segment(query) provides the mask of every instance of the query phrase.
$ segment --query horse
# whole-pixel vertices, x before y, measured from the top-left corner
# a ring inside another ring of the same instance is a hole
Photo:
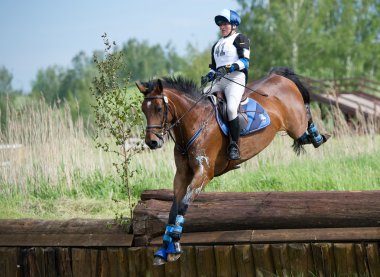
[[[278,132],[284,131],[294,140],[293,149],[298,155],[303,149],[303,145],[313,143],[314,147],[318,147],[328,139],[328,135],[321,135],[313,122],[309,106],[310,100],[309,92],[294,72],[287,68],[274,68],[263,78],[246,87],[247,96],[261,105],[270,117],[270,123],[267,127],[248,135],[240,137],[239,145],[241,156],[241,160],[229,160],[226,150],[229,142],[228,137],[222,133],[215,116],[216,107],[195,83],[180,76],[176,77],[171,76],[145,82],[136,81],[136,86],[144,96],[141,108],[146,118],[146,126],[145,143],[153,150],[163,147],[165,135],[169,134],[175,142],[174,155],[176,170],[173,182],[174,197],[169,214],[168,224],[163,237],[163,245],[154,255],[154,266],[177,260],[181,254],[180,239],[184,222],[184,217],[190,204],[212,179],[238,167],[242,163],[258,154],[270,144]]]

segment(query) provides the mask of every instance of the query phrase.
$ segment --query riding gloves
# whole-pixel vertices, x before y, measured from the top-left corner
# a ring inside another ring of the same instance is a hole
[[[215,74],[216,76],[215,72],[211,71],[206,75],[201,77],[201,84],[202,86],[206,84],[206,83],[214,80],[215,78]]]

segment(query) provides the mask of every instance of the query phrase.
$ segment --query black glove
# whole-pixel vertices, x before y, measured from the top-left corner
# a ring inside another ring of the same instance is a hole
[[[210,71],[207,75],[201,77],[201,85],[203,86],[207,84],[207,82],[213,81],[215,78],[216,73],[215,75],[215,73]]]
[[[203,75],[205,76],[201,76],[201,85],[202,87],[206,85],[208,83],[209,79],[207,75]]]
[[[219,80],[227,74],[228,72],[225,66],[221,66],[223,67],[219,67],[217,70],[216,75],[216,79]]]
[[[227,74],[233,72],[239,66],[235,63],[231,65],[226,65],[218,68],[216,74],[217,79],[219,80]]]

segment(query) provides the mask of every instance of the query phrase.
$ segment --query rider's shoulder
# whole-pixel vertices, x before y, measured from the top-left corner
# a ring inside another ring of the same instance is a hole
[[[250,42],[249,38],[243,34],[239,33],[238,33],[234,41],[234,44],[242,45],[245,44],[247,46],[249,46]]]

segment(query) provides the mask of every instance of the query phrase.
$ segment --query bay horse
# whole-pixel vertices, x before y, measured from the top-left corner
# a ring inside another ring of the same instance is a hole
[[[312,120],[309,105],[310,100],[309,93],[294,72],[287,68],[274,68],[267,76],[255,82],[246,90],[248,97],[253,99],[265,109],[270,118],[270,123],[266,128],[240,138],[239,144],[241,156],[240,160],[228,160],[227,149],[229,138],[223,134],[215,118],[215,105],[202,93],[200,88],[193,82],[180,77],[167,77],[147,82],[136,82],[137,87],[144,96],[142,110],[147,120],[145,143],[152,149],[157,149],[163,146],[165,135],[169,133],[175,142],[174,155],[176,170],[173,184],[174,196],[164,237],[162,247],[155,253],[154,264],[158,265],[177,260],[181,254],[180,240],[185,214],[190,204],[214,177],[218,176],[238,167],[238,165],[258,154],[271,143],[278,131],[285,131],[294,141],[293,147],[295,152],[299,154],[304,144],[313,143],[316,148],[327,140],[328,136],[319,134]],[[320,142],[314,141],[317,136]]]

